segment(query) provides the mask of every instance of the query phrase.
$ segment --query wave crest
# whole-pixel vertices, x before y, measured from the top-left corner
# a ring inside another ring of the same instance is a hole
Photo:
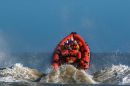
[[[34,81],[41,77],[42,77],[43,73],[37,71],[37,70],[26,67],[23,67],[23,65],[19,63],[16,63],[15,65],[9,68],[5,68],[1,70],[0,71],[0,81],[8,82],[21,81]]]
[[[41,82],[52,83],[64,83],[62,84],[71,83],[82,83],[93,84],[97,83],[91,78],[93,77],[88,74],[83,70],[79,70],[74,67],[75,66],[69,65],[62,65],[58,70],[58,71],[53,70],[53,71],[46,76],[47,77],[42,78]]]
[[[37,70],[26,67],[25,67],[21,64],[18,63],[13,66],[8,68],[4,68],[0,70],[0,81],[5,82],[11,82],[24,81],[26,82],[31,81],[29,82],[36,81],[40,81],[42,83],[50,83],[67,84],[118,84],[122,85],[126,84],[129,85],[130,83],[130,68],[128,66],[122,65],[112,65],[112,67],[106,68],[102,70],[100,70],[96,72],[91,75],[85,71],[83,70],[76,69],[74,66],[70,65],[64,65],[60,66],[58,70],[56,71],[52,69],[51,68],[50,74],[49,72],[46,76],[45,74],[40,72]]]

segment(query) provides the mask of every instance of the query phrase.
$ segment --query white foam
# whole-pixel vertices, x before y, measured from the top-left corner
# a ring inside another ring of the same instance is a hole
[[[44,78],[43,78],[41,82],[52,83],[83,83],[92,84],[96,84],[96,83],[89,74],[88,74],[83,70],[79,70],[74,67],[75,66],[69,65],[62,65],[58,70],[58,71],[53,70],[53,71],[49,73],[51,74],[49,74]]]
[[[69,65],[63,65],[59,67],[58,71],[53,70],[51,66],[51,68],[48,68],[48,75],[42,78],[43,79],[39,82],[52,83],[60,83],[64,84],[69,83],[77,83],[94,84],[102,84],[100,83],[109,84],[113,84],[130,85],[130,68],[128,66],[122,65],[113,65],[110,67],[93,74],[94,75],[91,75],[83,70],[79,70],[74,67],[75,66]],[[25,67],[21,64],[20,63],[16,63],[12,68],[8,68],[1,70],[0,71],[0,81],[3,82],[13,82],[30,81],[34,81],[41,77],[42,75],[42,73],[41,73],[36,70],[26,67]]]
[[[105,70],[100,70],[99,72],[95,73],[93,77],[95,77],[93,79],[102,83],[109,84],[124,84],[129,82],[129,78],[128,77],[130,76],[128,76],[130,73],[130,68],[127,66],[123,65],[119,64],[121,65],[112,65],[112,67],[104,69]]]
[[[124,77],[121,84],[126,85],[130,85],[130,74],[128,74],[128,75]]]
[[[34,81],[41,77],[42,75],[43,74],[37,71],[37,70],[26,67],[23,67],[23,65],[19,63],[16,63],[12,68],[8,68],[1,70],[0,71],[0,81],[8,82],[19,81]]]

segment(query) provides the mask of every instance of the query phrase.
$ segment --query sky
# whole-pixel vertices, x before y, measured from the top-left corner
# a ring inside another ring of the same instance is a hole
[[[13,52],[53,52],[54,49],[57,45],[65,36],[69,35],[72,31],[76,32],[82,36],[88,44],[92,52],[118,52],[116,51],[125,52],[130,52],[130,0],[1,0],[0,3],[0,52],[4,51]]]

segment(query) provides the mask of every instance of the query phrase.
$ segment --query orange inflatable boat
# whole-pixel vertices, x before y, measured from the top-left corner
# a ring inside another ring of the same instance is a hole
[[[80,69],[84,69],[84,70],[89,68],[90,62],[90,50],[88,44],[86,44],[86,43],[82,37],[75,32],[72,32],[72,33],[63,39],[57,46],[54,52],[53,57],[53,66],[56,71],[60,65],[65,64],[69,64],[73,65],[77,68]]]

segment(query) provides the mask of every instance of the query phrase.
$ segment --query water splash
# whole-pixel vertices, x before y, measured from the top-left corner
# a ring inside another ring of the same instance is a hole
[[[63,65],[57,70],[59,71],[56,71],[54,70],[45,77],[42,78],[41,82],[48,83],[60,83],[64,84],[71,83],[81,83],[92,84],[96,84],[96,83],[93,79],[92,81],[92,76],[91,76],[83,70],[79,70],[74,67],[75,66],[69,65]]]
[[[33,69],[26,67],[25,67],[21,64],[18,63],[13,66],[9,68],[5,68],[0,70],[0,81],[5,82],[22,82],[20,81],[29,82],[27,81],[31,82],[36,81],[40,79],[39,83],[49,83],[66,84],[113,84],[126,85],[130,85],[130,68],[128,66],[124,65],[112,65],[111,67],[100,70],[90,75],[90,74],[83,70],[79,70],[74,67],[75,66],[69,65],[63,65],[59,67],[58,71],[52,70],[54,69],[49,69],[48,74],[46,75],[34,69]]]
[[[128,74],[128,75],[124,77],[121,83],[121,84],[130,85],[130,74]]]
[[[106,84],[125,84],[126,82],[125,81],[129,81],[128,80],[128,76],[130,78],[128,75],[130,74],[130,68],[127,66],[123,65],[119,64],[121,65],[112,65],[112,67],[108,68],[106,68],[97,72],[96,71],[93,75],[93,79],[96,81]],[[126,83],[130,83],[128,82]]]
[[[6,68],[2,70],[0,70],[0,81],[8,82],[12,82],[16,81],[14,82],[21,81],[35,81],[41,77],[42,77],[43,73],[37,71],[37,70],[26,67],[23,67],[23,65],[19,63],[16,63],[15,65],[9,68]]]

